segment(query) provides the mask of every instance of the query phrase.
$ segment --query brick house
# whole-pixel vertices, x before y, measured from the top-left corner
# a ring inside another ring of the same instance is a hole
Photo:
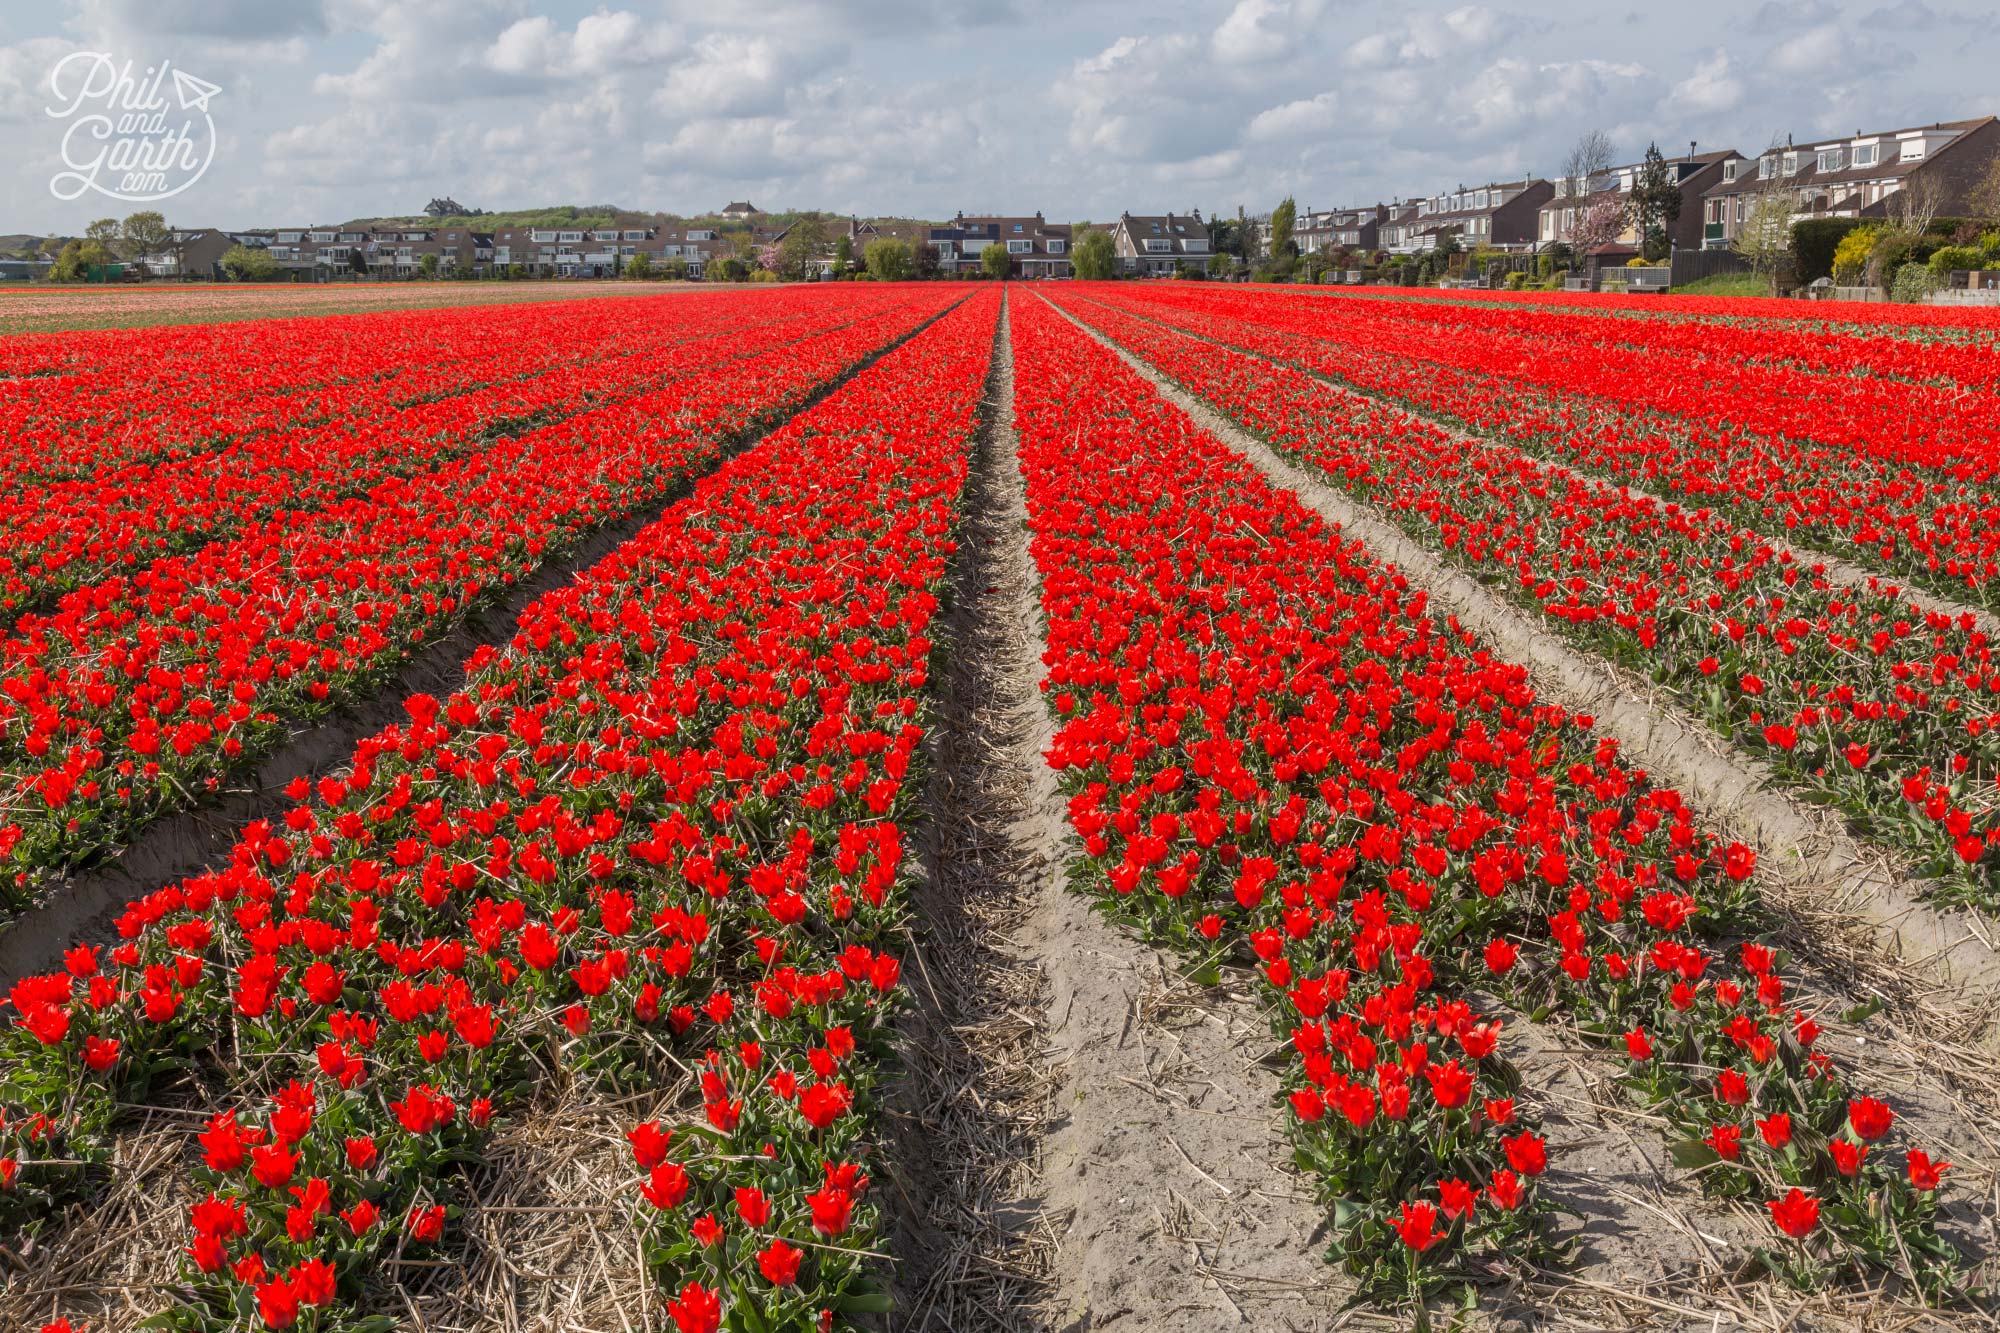
[[[1564,177],[1554,181],[1554,195],[1540,207],[1538,218],[1537,242],[1540,247],[1570,240],[1578,220],[1607,200],[1624,207],[1638,183],[1644,163],[1610,168],[1586,178]],[[1680,189],[1681,205],[1677,218],[1667,230],[1674,249],[1696,249],[1702,245],[1703,199],[1723,178],[1726,164],[1743,160],[1734,149],[1697,153],[1691,148],[1690,154],[1666,160],[1665,167]],[[1592,251],[1601,260],[1623,261],[1640,254],[1640,237],[1629,221],[1614,239]]]
[[[1294,228],[1294,239],[1301,255],[1344,249],[1362,253],[1373,252],[1380,247],[1382,226],[1390,219],[1393,210],[1379,203],[1371,207],[1314,211],[1309,208],[1300,214]]]
[[[1133,215],[1123,212],[1111,232],[1114,253],[1123,272],[1145,276],[1171,276],[1182,264],[1197,271],[1205,270],[1210,256],[1209,231],[1198,210],[1182,215]]]
[[[1412,216],[1396,219],[1395,244],[1384,243],[1383,248],[1395,253],[1419,253],[1438,249],[1447,235],[1456,236],[1462,250],[1485,247],[1507,251],[1530,251],[1536,243],[1539,208],[1554,195],[1554,184],[1544,179],[1532,178],[1506,182],[1493,182],[1411,201]]]
[[[1389,206],[1378,227],[1377,244],[1380,250],[1393,254],[1415,253],[1417,236],[1419,230],[1417,206],[1413,203],[1403,203],[1399,201]]]
[[[959,212],[949,225],[927,229],[926,241],[938,251],[941,272],[950,275],[979,271],[982,251],[990,244],[1004,244],[1014,263],[1014,274],[1026,278],[1069,276],[1072,270],[1069,258],[1072,226],[1047,222],[1039,211],[1032,216],[1010,217],[993,216],[969,217]]]
[[[1753,211],[1758,197],[1768,191],[1781,193],[1791,206],[1791,222],[1817,218],[1885,218],[1895,194],[1917,186],[1935,194],[1939,215],[1948,216],[1967,210],[1970,193],[2000,156],[2000,120],[1990,116],[1905,129],[1875,132],[1770,148],[1756,158],[1726,164],[1720,180],[1703,195],[1701,244],[1712,249],[1731,246]]]
[[[256,238],[225,232],[215,228],[172,229],[168,245],[156,253],[137,258],[154,277],[215,279],[222,277],[221,262],[222,256],[239,243],[252,243]]]

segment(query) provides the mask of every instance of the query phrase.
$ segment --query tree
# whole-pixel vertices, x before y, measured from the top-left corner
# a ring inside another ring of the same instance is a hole
[[[913,266],[911,249],[905,242],[891,238],[882,238],[870,242],[864,250],[864,260],[867,271],[877,280],[894,282],[907,280],[911,275]]]
[[[172,241],[172,231],[168,227],[162,214],[151,210],[142,210],[127,217],[121,225],[121,232],[130,254],[137,259],[164,253]]]
[[[836,239],[834,251],[834,272],[838,275],[845,275],[853,266],[853,243],[851,234],[844,233]]]
[[[1012,257],[1003,243],[995,242],[984,247],[981,253],[981,267],[986,276],[998,280],[1003,280],[1011,276],[1013,265]]]
[[[1773,274],[1789,253],[1790,245],[1788,229],[1792,211],[1791,200],[1782,188],[1765,187],[1752,196],[1747,216],[1740,224],[1731,248],[1749,263],[1755,273],[1768,276]]]
[[[1238,220],[1220,216],[1210,217],[1208,225],[1211,254],[1229,256],[1241,256],[1242,228]]]
[[[1071,256],[1074,273],[1077,278],[1091,280],[1107,280],[1113,276],[1115,261],[1114,248],[1110,234],[1100,230],[1090,230],[1075,243]]]
[[[625,265],[624,276],[634,280],[647,280],[653,276],[650,256],[644,252],[638,252]]]
[[[99,269],[116,261],[115,257],[103,241],[96,238],[71,240],[63,247],[53,265],[50,276],[53,282],[82,282],[88,280],[93,269]]]
[[[765,264],[786,281],[803,281],[810,275],[826,248],[827,234],[824,222],[815,215],[806,215],[794,222],[776,248],[775,262]]]
[[[911,276],[917,280],[932,280],[940,275],[942,264],[941,257],[936,247],[926,241],[917,245],[911,250]]]
[[[438,256],[434,253],[427,253],[420,257],[418,267],[422,276],[427,279],[435,278],[439,270],[439,263]]]
[[[1905,185],[1889,197],[1885,209],[1893,226],[1913,237],[1923,237],[1943,209],[1947,192],[1941,177],[1917,172],[1909,177]]]
[[[1288,195],[1272,213],[1269,234],[1271,259],[1280,260],[1296,257],[1297,251],[1294,236],[1296,217],[1296,205],[1293,199]]]
[[[685,260],[677,257],[671,257],[664,260],[659,267],[661,277],[668,280],[677,281],[685,281],[688,274],[688,265]]]
[[[1579,196],[1588,192],[1588,182],[1590,178],[1609,169],[1614,161],[1614,144],[1601,129],[1591,129],[1581,134],[1564,158],[1562,165],[1562,176],[1573,183],[1570,190]]]
[[[450,270],[450,275],[454,280],[467,281],[475,279],[476,275],[475,263],[469,254],[461,254],[454,262]]]
[[[1628,209],[1632,225],[1639,235],[1642,253],[1647,260],[1656,262],[1666,258],[1672,249],[1670,231],[1678,218],[1682,202],[1680,189],[1656,144],[1650,142],[1629,199]]]
[[[1577,216],[1562,238],[1580,256],[1586,256],[1599,247],[1615,241],[1626,225],[1624,206],[1614,197],[1606,196],[1577,211]]]
[[[1974,216],[1982,218],[2000,219],[2000,157],[1996,157],[1967,194],[1967,211]]]
[[[120,238],[120,224],[116,218],[103,218],[91,222],[86,228],[85,239],[97,242],[104,247],[107,252],[116,255]]]
[[[266,249],[239,244],[234,246],[223,255],[221,262],[224,272],[233,280],[240,282],[258,282],[271,281],[279,275],[279,266]]]
[[[730,255],[712,266],[721,282],[742,283],[748,276],[750,271],[749,266],[743,259]]]
[[[1256,219],[1243,216],[1240,211],[1237,221],[1237,254],[1246,267],[1254,265],[1260,253],[1260,241],[1259,224]]]

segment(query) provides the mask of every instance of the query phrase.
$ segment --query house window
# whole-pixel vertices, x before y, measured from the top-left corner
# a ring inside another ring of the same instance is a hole
[[[584,238],[584,233],[580,231],[564,231],[557,233],[556,239],[563,243],[574,243],[581,242]]]
[[[1022,254],[1033,253],[1033,242],[1029,240],[1010,240],[1006,242],[1009,254]]]
[[[646,233],[642,230],[625,230],[622,235],[622,239],[629,241],[637,241],[646,239]]]
[[[1906,162],[1920,160],[1925,156],[1926,146],[1924,139],[1919,138],[1901,142],[1900,151],[1901,160]]]
[[[1172,243],[1166,240],[1147,239],[1144,243],[1146,251],[1150,253],[1166,253],[1171,251]]]
[[[1777,169],[1777,158],[1768,156],[1761,159],[1759,163],[1759,179],[1768,179],[1776,175]]]
[[[1857,167],[1873,166],[1878,163],[1880,155],[1880,146],[1876,144],[1857,145],[1853,151],[1853,165]]]
[[[1817,154],[1816,169],[1821,172],[1834,172],[1842,170],[1844,165],[1844,150],[1837,148],[1820,150]]]
[[[1061,254],[1065,252],[1066,248],[1066,242],[1059,239],[1050,239],[1047,243],[1047,249],[1050,254]]]
[[[1722,179],[1724,183],[1733,183],[1737,178],[1738,160],[1728,160],[1723,165]]]
[[[1782,170],[1784,175],[1790,176],[1798,173],[1800,162],[1800,154],[1794,151],[1788,151],[1783,156]]]
[[[1015,233],[1019,233],[1023,232],[1024,228],[1022,224],[1012,224],[1011,231]]]

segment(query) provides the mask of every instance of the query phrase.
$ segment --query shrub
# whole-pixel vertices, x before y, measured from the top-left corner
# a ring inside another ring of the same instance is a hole
[[[1854,231],[1872,227],[1855,219],[1832,218],[1802,221],[1794,224],[1791,231],[1791,252],[1794,263],[1795,281],[1804,286],[1822,276],[1833,276],[1836,252],[1841,243]]]
[[[1509,290],[1518,291],[1525,289],[1530,276],[1524,271],[1515,271],[1507,275],[1507,286]]]
[[[1925,264],[1912,262],[1904,264],[1896,270],[1890,294],[1892,300],[1898,303],[1913,304],[1923,303],[1939,286],[1939,281]]]
[[[1871,225],[1856,228],[1840,239],[1834,251],[1829,275],[1836,283],[1846,286],[1857,285],[1864,281],[1869,259],[1878,240],[1880,229]]]
[[[1946,246],[1932,254],[1926,266],[1934,277],[1943,280],[1951,271],[1979,269],[1982,265],[1983,252],[1971,246]]]

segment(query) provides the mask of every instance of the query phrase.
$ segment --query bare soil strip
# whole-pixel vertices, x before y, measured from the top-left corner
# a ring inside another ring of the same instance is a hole
[[[1530,667],[1539,693],[1596,719],[1647,771],[1680,789],[1709,823],[1762,834],[1742,813],[1762,814],[1780,832],[1758,837],[1763,850],[1790,850],[1761,882],[1802,975],[1801,1005],[1822,1010],[1832,1049],[1876,1091],[1892,1097],[1919,1146],[1944,1153],[1962,1168],[1946,1231],[1988,1271],[1993,1267],[2000,1170],[2000,1059],[1991,1048],[1990,996],[1975,1003],[1924,973],[1943,960],[1911,954],[1885,958],[1879,925],[1842,904],[1878,881],[1901,887],[1828,820],[1758,788],[1759,779],[1701,728],[1606,664],[1590,661],[1532,620],[1268,446],[1097,331],[1078,323],[1171,402],[1383,562],[1392,564],[1501,655]],[[1741,1310],[1740,1327],[1789,1328],[1792,1320],[1847,1319],[1856,1309],[1851,1292],[1818,1292],[1781,1316],[1767,1288],[1739,1289],[1731,1277],[1746,1256],[1729,1239],[1763,1233],[1754,1211],[1711,1204],[1661,1170],[1653,1119],[1604,1086],[1614,1063],[1599,1050],[1571,1048],[1555,1026],[1542,1033],[1518,1022],[1508,1028],[1528,1070],[1551,1066],[1557,1052],[1590,1095],[1586,1108],[1558,1083],[1551,1092],[1564,1118],[1612,1119],[1630,1128],[1617,1146],[1601,1139],[1567,1169],[1620,1187],[1571,1188],[1569,1202],[1584,1214],[1584,1269],[1537,1286],[1531,1299],[1581,1310],[1582,1328],[1633,1321]],[[1870,1317],[1896,1313],[1888,1327],[1934,1327],[1900,1305],[1870,1305]],[[1862,1000],[1880,1001],[1883,1011],[1845,1023],[1838,1014]],[[1577,1148],[1576,1126],[1556,1126],[1553,1141]],[[1661,1282],[1652,1276],[1687,1259],[1699,1261]],[[1853,859],[1843,863],[1825,855],[1829,843]],[[1877,877],[1843,884],[1843,874]]]
[[[1896,873],[1885,856],[1850,836],[1837,815],[1783,795],[1762,763],[1733,749],[1646,682],[1576,649],[1395,526],[1269,447],[1120,347],[1117,353],[1164,393],[1327,519],[1452,607],[1464,624],[1498,651],[1531,669],[1545,694],[1594,719],[1657,778],[1678,788],[1709,822],[1757,849],[1778,906],[1822,952],[1837,939],[1851,956],[1864,992],[1878,986],[1893,995],[1920,981],[1931,991],[1962,989],[1964,1000],[1934,993],[1924,996],[1954,1040],[1995,1040],[1990,1019],[2000,992],[2000,958],[1989,925],[1970,911],[1935,908],[1919,899],[1914,885]]]
[[[1032,719],[1041,711],[1034,674],[1033,587],[1009,490],[1013,381],[1003,312],[966,487],[948,607],[937,623],[943,660],[939,724],[928,739],[930,815],[919,836],[925,876],[915,893],[916,937],[906,975],[916,1006],[900,1031],[910,1070],[888,1107],[887,1182],[902,1214],[890,1250],[898,1256],[890,1329],[944,1333],[1035,1328],[1031,1311],[1044,1300],[1058,1238],[1040,1207],[1042,1135],[1054,1111],[1052,1073],[1039,1056],[1047,1038],[1042,1010],[1047,982],[1037,962],[1017,945],[1050,864],[1033,838],[1023,835],[1027,812]]]
[[[80,940],[107,938],[114,920],[126,905],[149,892],[225,862],[246,823],[280,817],[290,803],[283,789],[297,777],[315,779],[344,767],[361,739],[405,718],[405,700],[414,693],[448,694],[462,685],[466,660],[483,644],[504,647],[514,634],[520,614],[536,600],[562,586],[645,528],[690,491],[700,477],[689,477],[685,483],[627,517],[601,529],[468,614],[411,657],[382,685],[340,706],[318,722],[299,729],[251,773],[238,777],[219,797],[149,824],[116,858],[78,872],[49,891],[44,901],[0,930],[0,991],[12,986],[20,977],[61,967],[61,950]],[[763,427],[724,448],[714,466],[751,447],[794,416],[810,408],[935,322],[936,316],[880,348]]]
[[[1015,1092],[1014,1112],[1036,1120],[1001,1131],[978,1155],[950,1131],[931,1143],[931,1172],[947,1189],[939,1213],[970,1203],[987,1214],[972,1229],[1007,1238],[1016,1290],[1035,1302],[1011,1323],[980,1317],[972,1301],[961,1300],[959,1322],[946,1322],[947,1287],[964,1273],[966,1292],[1005,1290],[1005,1282],[972,1272],[973,1261],[903,1278],[908,1302],[899,1327],[961,1330],[1027,1327],[1071,1333],[1112,1329],[1154,1333],[1331,1329],[1348,1289],[1319,1256],[1322,1212],[1290,1167],[1274,1105],[1279,1080],[1259,1057],[1274,1044],[1264,1018],[1248,1000],[1179,983],[1186,961],[1162,956],[1099,916],[1066,886],[1065,865],[1074,852],[1054,774],[1042,756],[1054,729],[1039,690],[1045,644],[1012,417],[1012,350],[1003,321],[995,385],[996,413],[968,489],[966,635],[953,643],[952,706],[978,723],[961,751],[969,766],[947,766],[946,830],[969,809],[961,852],[941,862],[943,893],[985,918],[987,959],[1012,978],[965,976],[963,988],[1003,987],[978,999],[985,1014],[1010,1013],[1019,1027],[975,1026],[965,1056]],[[962,954],[929,952],[928,985],[942,989]],[[977,1111],[958,1116],[960,1127],[979,1129]],[[963,1096],[986,1096],[978,1081]]]

